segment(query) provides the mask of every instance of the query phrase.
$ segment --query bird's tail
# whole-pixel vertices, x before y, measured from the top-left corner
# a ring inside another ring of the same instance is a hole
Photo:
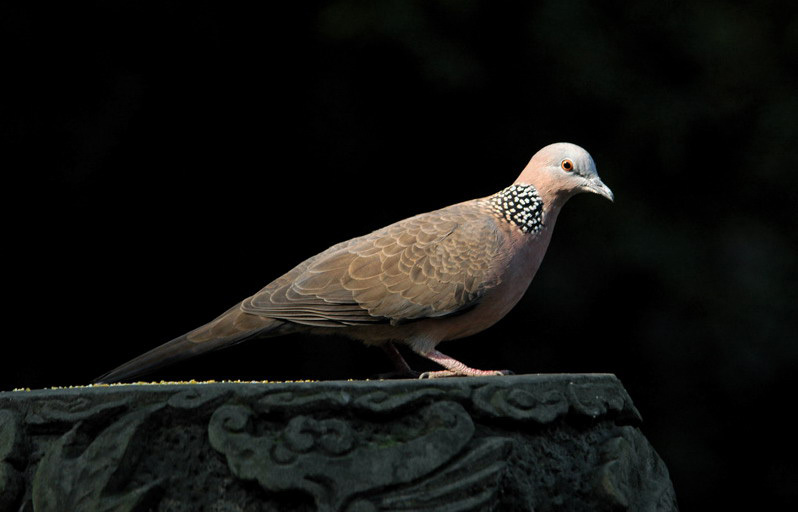
[[[192,331],[163,344],[133,359],[95,379],[92,383],[108,383],[119,382],[143,375],[157,369],[206,352],[227,347],[252,338],[272,336],[282,334],[280,327],[287,324],[282,321],[245,313],[236,305],[212,321]]]

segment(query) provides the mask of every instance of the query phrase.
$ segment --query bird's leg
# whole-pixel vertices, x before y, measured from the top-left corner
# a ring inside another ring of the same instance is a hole
[[[425,352],[418,352],[423,356],[446,368],[447,370],[426,372],[422,373],[418,378],[435,378],[455,376],[486,376],[507,375],[513,373],[508,370],[482,370],[471,368],[459,361],[438,351],[433,349]]]
[[[389,357],[395,366],[395,371],[388,374],[381,374],[380,378],[388,378],[405,377],[416,378],[420,376],[419,372],[415,371],[411,368],[393,343],[389,341],[380,345],[380,346]]]

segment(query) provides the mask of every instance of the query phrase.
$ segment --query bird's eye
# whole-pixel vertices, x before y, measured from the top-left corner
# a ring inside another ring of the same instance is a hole
[[[573,170],[574,166],[573,162],[569,159],[564,159],[561,163],[561,168],[565,171],[569,172]]]

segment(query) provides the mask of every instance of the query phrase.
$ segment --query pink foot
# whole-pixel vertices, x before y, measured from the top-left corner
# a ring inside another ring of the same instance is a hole
[[[496,376],[513,374],[508,370],[481,370],[469,367],[459,361],[436,350],[420,354],[442,366],[447,370],[427,372],[422,373],[418,378],[436,378],[456,376]]]

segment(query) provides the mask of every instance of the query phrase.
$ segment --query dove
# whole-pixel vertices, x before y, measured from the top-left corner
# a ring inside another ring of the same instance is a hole
[[[177,361],[253,339],[263,339],[295,333],[338,334],[384,349],[401,375],[426,377],[507,375],[509,370],[482,370],[470,367],[436,349],[441,342],[462,338],[483,331],[502,319],[521,299],[533,279],[546,253],[559,212],[568,199],[581,192],[594,193],[613,201],[613,193],[601,180],[589,152],[571,143],[554,143],[537,151],[512,185],[489,196],[470,200],[402,220],[365,235],[341,242],[306,260],[206,324],[153,349],[96,379],[94,383],[111,383],[131,379]],[[443,367],[420,375],[412,370],[395,345],[400,344]]]

